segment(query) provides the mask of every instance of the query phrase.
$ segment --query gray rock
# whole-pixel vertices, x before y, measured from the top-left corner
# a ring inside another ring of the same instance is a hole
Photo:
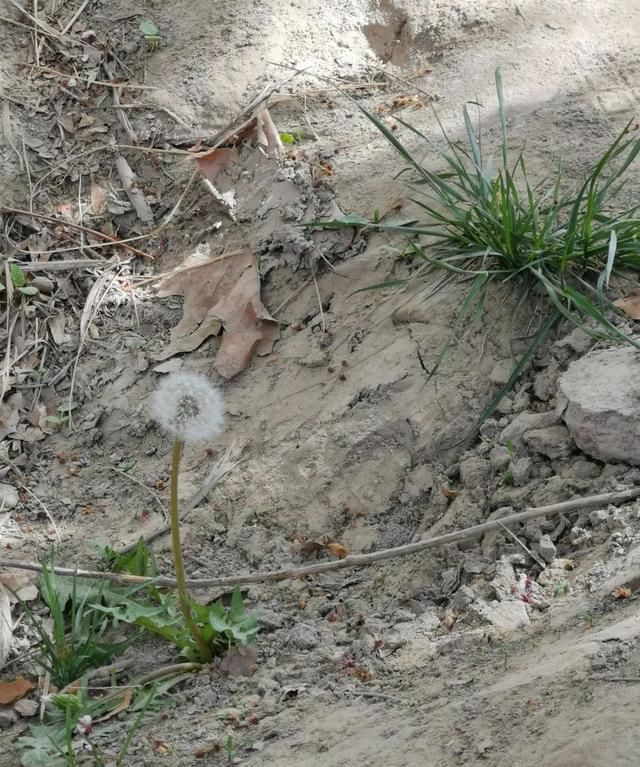
[[[531,399],[526,389],[522,387],[515,397],[513,401],[513,408],[514,412],[519,413],[525,411],[529,409],[531,405]]]
[[[460,476],[462,484],[468,488],[476,488],[484,486],[492,473],[491,462],[483,458],[474,456],[465,459],[460,462]]]
[[[503,446],[497,446],[492,448],[489,455],[489,460],[494,470],[500,472],[505,471],[511,462],[511,456],[507,449]]]
[[[18,505],[19,499],[17,489],[11,485],[4,483],[0,483],[0,509],[5,511],[13,508]]]
[[[537,546],[539,555],[545,562],[549,564],[555,560],[556,556],[556,547],[548,534],[543,534],[540,539]]]
[[[311,625],[300,623],[293,628],[289,637],[289,644],[300,650],[311,650],[318,646],[320,642],[320,633]]]
[[[266,609],[261,609],[258,616],[258,625],[264,630],[269,631],[273,631],[283,626],[283,617],[274,611]]]
[[[557,387],[557,380],[560,367],[557,361],[552,360],[550,364],[540,373],[535,377],[533,388],[534,395],[540,400],[544,401],[548,401],[555,395]]]
[[[573,444],[568,430],[565,426],[559,425],[528,431],[524,436],[525,443],[533,450],[538,453],[546,456],[551,459],[557,459],[566,458],[571,454]]]
[[[490,382],[498,386],[504,386],[508,381],[512,373],[514,366],[512,360],[502,360],[494,365],[489,375]]]
[[[13,708],[21,717],[32,717],[38,712],[39,706],[39,701],[29,698],[23,698],[14,703]]]
[[[626,347],[595,351],[571,364],[560,380],[559,391],[559,406],[563,417],[578,447],[590,455],[603,461],[640,465],[640,399],[638,395],[637,382],[640,375],[640,354],[634,348]]]
[[[562,361],[566,360],[574,354],[584,354],[594,343],[594,339],[582,330],[576,327],[573,331],[563,338],[554,343],[552,347],[553,356]]]
[[[0,729],[7,729],[11,727],[17,720],[18,716],[16,712],[11,707],[5,706],[0,706]]]
[[[517,586],[517,582],[514,569],[511,563],[505,559],[501,559],[496,565],[496,572],[491,584],[496,597],[500,601],[505,601],[512,597],[514,590]]]
[[[475,592],[468,586],[463,586],[455,593],[450,602],[450,606],[454,611],[461,612],[465,610],[468,606],[472,604],[475,598]]]
[[[519,487],[523,486],[528,482],[532,475],[533,471],[533,461],[529,458],[520,458],[512,463],[510,470],[514,486]]]
[[[589,513],[589,518],[592,526],[596,527],[601,525],[607,522],[609,515],[608,511],[604,510],[594,510]]]
[[[480,603],[474,604],[474,608],[479,616],[483,618],[493,625],[498,632],[509,632],[530,625],[530,620],[525,603],[519,600],[509,600],[490,604]]]
[[[536,429],[542,429],[557,425],[560,421],[560,417],[556,411],[546,411],[548,412],[536,413],[524,412],[517,415],[512,421],[501,433],[499,439],[500,443],[504,445],[512,444],[515,448],[520,448],[524,447],[524,437],[526,433]]]

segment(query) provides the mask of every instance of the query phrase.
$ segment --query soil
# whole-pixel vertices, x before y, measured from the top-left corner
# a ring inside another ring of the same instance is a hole
[[[311,230],[298,225],[347,212],[395,221],[416,215],[399,174],[403,163],[358,107],[379,111],[428,166],[438,167],[438,158],[394,118],[406,120],[436,143],[440,134],[433,107],[452,139],[464,138],[462,106],[478,101],[489,147],[498,135],[494,71],[501,67],[513,144],[526,146],[532,175],[542,180],[562,158],[566,173],[575,180],[635,115],[639,99],[637,41],[640,7],[630,0],[461,1],[309,0],[302,2],[89,0],[68,33],[90,46],[55,59],[56,42],[41,34],[40,67],[88,74],[94,40],[109,41],[121,76],[149,87],[120,94],[134,109],[115,109],[110,89],[58,77],[35,65],[31,19],[0,1],[0,81],[2,122],[0,206],[62,217],[134,242],[155,260],[106,261],[121,249],[95,249],[92,237],[6,212],[3,256],[42,262],[41,250],[62,250],[50,259],[93,258],[97,264],[79,271],[42,271],[56,284],[35,308],[47,332],[48,358],[42,358],[32,314],[22,308],[9,348],[24,356],[6,368],[2,419],[28,411],[34,416],[13,432],[3,428],[2,481],[19,490],[18,504],[0,514],[4,559],[35,560],[56,545],[58,563],[95,568],[97,546],[129,544],[163,524],[171,443],[150,418],[147,399],[168,364],[158,361],[182,312],[179,298],[158,298],[148,278],[175,268],[196,250],[215,256],[249,246],[257,256],[263,304],[281,326],[272,354],[254,357],[242,374],[225,381],[213,369],[218,338],[170,361],[173,368],[204,373],[222,387],[228,420],[219,445],[187,447],[180,480],[183,498],[197,491],[220,455],[238,462],[186,519],[183,533],[189,574],[204,578],[303,565],[300,543],[337,541],[353,553],[364,553],[480,523],[502,507],[512,510],[640,485],[639,470],[600,462],[580,453],[555,413],[557,377],[592,343],[563,327],[476,437],[472,427],[508,374],[531,317],[512,317],[508,290],[496,294],[481,323],[457,321],[465,286],[413,280],[407,288],[361,289],[412,275],[420,265],[400,257],[404,242],[391,235]],[[515,528],[519,543],[502,534],[357,569],[246,588],[247,604],[262,611],[258,655],[252,675],[225,677],[217,666],[175,687],[169,707],[149,717],[129,754],[130,764],[224,764],[224,743],[232,736],[237,764],[364,765],[626,766],[638,763],[639,732],[640,625],[634,593],[615,599],[612,588],[629,583],[640,558],[640,520],[635,502]],[[186,149],[208,145],[268,86],[275,91],[270,114],[279,131],[302,134],[299,143],[280,161],[244,145],[234,166],[215,181],[221,193],[235,193],[233,215],[196,179]],[[127,207],[108,144],[119,144],[154,212],[151,224]],[[52,0],[40,9],[55,30],[63,30],[81,4]],[[30,671],[22,656],[31,638],[19,629],[3,678]],[[17,765],[23,719],[2,734],[8,750],[0,765]],[[542,570],[536,547],[542,533],[550,534],[556,557]],[[146,670],[170,649],[135,650],[136,669]],[[157,26],[159,46],[143,39],[137,26],[144,17]],[[171,571],[167,536],[154,543],[162,571]],[[111,284],[91,317],[90,290],[102,280]],[[53,428],[50,418],[72,399],[72,421]],[[103,738],[123,738],[130,720],[121,715]],[[28,373],[37,367],[47,372],[37,400]],[[99,215],[90,205],[101,188],[110,199]],[[431,373],[452,334],[457,339],[435,375]],[[219,596],[215,588],[198,592],[203,601]],[[392,106],[400,97],[413,97],[403,109]],[[165,151],[140,152],[135,144]]]

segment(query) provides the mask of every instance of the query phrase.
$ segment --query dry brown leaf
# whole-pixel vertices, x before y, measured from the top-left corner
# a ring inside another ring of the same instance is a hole
[[[213,183],[217,176],[229,165],[239,158],[238,152],[233,148],[216,148],[196,157],[196,162],[203,176]]]
[[[326,548],[335,556],[340,559],[343,559],[348,556],[349,553],[347,548],[343,545],[337,542],[334,542],[326,544]]]
[[[107,192],[96,181],[92,179],[90,192],[91,202],[91,212],[95,215],[102,216],[107,210]]]
[[[310,540],[300,545],[298,549],[303,558],[307,559],[323,549],[324,545],[316,541]]]
[[[256,644],[251,644],[246,646],[237,646],[230,650],[220,664],[220,669],[229,676],[249,676],[255,670],[258,655]]]
[[[179,268],[160,283],[158,293],[162,297],[178,295],[184,296],[183,315],[179,323],[172,330],[169,346],[155,357],[162,361],[176,354],[194,350],[208,337],[223,329],[223,338],[213,366],[222,377],[229,379],[243,370],[255,354],[262,355],[270,353],[274,343],[279,337],[278,323],[268,314],[260,299],[260,286],[256,261],[252,252],[246,247],[240,254],[222,259],[212,259],[195,253]]]
[[[128,708],[131,703],[133,695],[133,687],[128,687],[123,690],[122,695],[118,703],[112,709],[102,716],[94,720],[96,722],[102,722],[107,721]]]
[[[615,301],[613,305],[620,309],[630,318],[636,320],[640,320],[640,287],[632,291],[627,295]]]
[[[632,596],[632,592],[630,588],[625,586],[621,586],[613,589],[612,595],[616,600],[628,599]]]
[[[457,497],[459,493],[457,490],[452,489],[445,486],[444,485],[441,489],[442,494],[447,498],[449,499],[453,499]]]
[[[19,677],[9,682],[0,682],[0,705],[8,705],[23,697],[33,689],[33,684],[21,677]]]

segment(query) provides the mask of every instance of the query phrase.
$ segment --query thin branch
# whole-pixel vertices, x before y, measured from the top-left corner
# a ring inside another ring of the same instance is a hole
[[[8,207],[0,207],[0,213],[26,216],[45,221],[52,224],[69,227],[90,234],[103,240],[111,243],[115,246],[119,246],[147,260],[153,260],[153,256],[107,234],[72,222],[43,214],[21,209]]]
[[[491,530],[499,529],[504,525],[514,525],[538,517],[557,515],[610,505],[622,505],[640,497],[640,487],[627,490],[574,499],[546,506],[529,508],[522,512],[485,522],[478,525],[409,544],[365,554],[351,555],[336,561],[321,562],[310,566],[258,573],[209,578],[187,579],[187,585],[192,588],[211,587],[226,587],[250,583],[275,582],[342,569],[366,566],[376,562],[417,553],[448,544],[479,537]],[[117,573],[81,570],[77,568],[52,567],[53,572],[59,575],[105,580],[119,585],[152,583],[158,587],[174,588],[176,584],[175,578],[163,577],[153,578]],[[0,559],[0,567],[40,572],[43,567],[39,564]]]

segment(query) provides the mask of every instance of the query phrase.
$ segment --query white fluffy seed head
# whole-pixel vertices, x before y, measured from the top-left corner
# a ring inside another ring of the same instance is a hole
[[[191,373],[173,373],[166,376],[160,383],[151,397],[151,411],[153,416],[164,429],[177,439],[186,442],[197,442],[213,439],[223,430],[224,406],[222,397],[218,389],[203,375]]]

